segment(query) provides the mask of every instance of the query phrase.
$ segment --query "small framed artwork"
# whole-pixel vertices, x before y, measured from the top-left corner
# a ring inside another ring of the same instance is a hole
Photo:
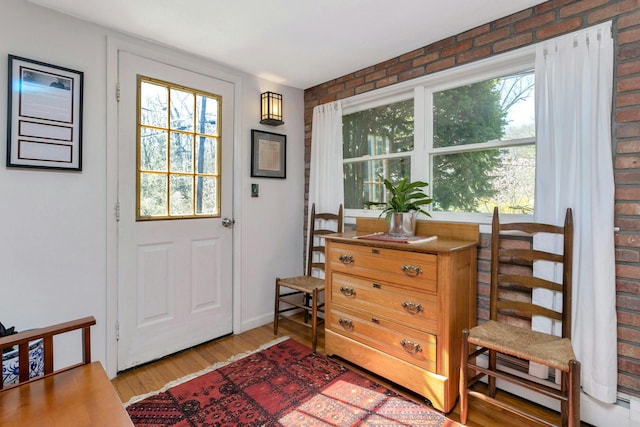
[[[279,178],[286,179],[286,135],[278,134],[256,130],[252,130],[251,133],[252,138],[251,143],[251,177]]]
[[[12,55],[9,54],[8,85],[7,155],[6,165],[12,167],[66,169],[78,171],[82,170],[82,108],[83,72],[57,66]]]

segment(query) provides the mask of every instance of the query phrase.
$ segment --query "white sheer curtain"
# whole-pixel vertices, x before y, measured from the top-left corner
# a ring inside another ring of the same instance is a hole
[[[316,106],[313,111],[309,189],[309,207],[312,203],[316,203],[316,212],[337,212],[339,204],[343,203],[344,195],[343,182],[342,109],[340,101]]]
[[[334,102],[316,106],[313,111],[310,169],[309,188],[309,207],[314,202],[316,206],[316,212],[332,212],[337,213],[339,206],[344,201],[343,177],[342,116],[342,107],[340,102]],[[312,274],[318,277],[323,277],[322,271],[314,270]]]
[[[611,24],[607,23],[542,43],[537,47],[536,64],[537,167],[535,221],[562,224],[567,206],[573,209],[575,231],[573,277],[573,330],[572,339],[575,352],[582,365],[582,384],[584,392],[597,399],[607,403],[615,403],[617,387],[617,354],[615,294],[614,203],[614,186],[611,138],[611,116],[613,69],[613,44],[611,34]],[[535,294],[535,300],[553,304],[553,296]]]

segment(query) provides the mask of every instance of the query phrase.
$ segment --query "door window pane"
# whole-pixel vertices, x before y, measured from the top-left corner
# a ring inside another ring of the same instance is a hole
[[[219,121],[221,102],[220,96],[206,93],[139,76],[138,135],[138,203],[137,216],[138,220],[185,218],[202,216],[211,217],[220,215],[219,199],[221,134]]]

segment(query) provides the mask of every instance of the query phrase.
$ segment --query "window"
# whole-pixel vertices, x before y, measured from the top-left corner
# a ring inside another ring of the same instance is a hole
[[[364,207],[365,202],[384,202],[386,198],[385,189],[380,176],[394,180],[411,175],[411,155],[413,151],[414,129],[414,111],[413,98],[398,102],[343,116],[343,148],[345,187],[344,189],[345,209],[360,209]]]
[[[213,217],[220,215],[219,197],[220,181],[220,117],[221,97],[143,77],[138,77],[138,141],[137,184],[138,188],[137,215],[138,220]]]
[[[435,201],[429,208],[434,217],[478,220],[477,214],[485,216],[497,206],[506,214],[532,214],[534,207],[535,169],[535,116],[533,63],[530,57],[510,67],[484,64],[482,70],[450,73],[412,87],[412,93],[404,89],[404,96],[397,95],[385,102],[383,98],[375,98],[376,105],[357,103],[343,108],[343,140],[344,184],[346,216],[377,216],[379,212],[370,212],[365,202],[385,202],[386,195],[381,177],[396,181],[404,177],[429,182],[427,192]]]
[[[431,117],[433,128],[431,156],[433,211],[490,213],[496,205],[505,213],[533,213],[535,174],[535,127],[533,94],[534,80],[533,70],[486,80],[433,93],[433,107]]]

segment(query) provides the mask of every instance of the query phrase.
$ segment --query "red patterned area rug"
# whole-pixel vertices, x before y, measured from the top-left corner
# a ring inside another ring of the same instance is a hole
[[[160,392],[131,400],[126,408],[135,426],[426,426],[460,426],[456,422],[449,420],[433,409],[410,400],[320,354],[315,354],[307,347],[289,338],[266,348],[220,366],[215,366],[206,372],[177,385],[170,385]]]

